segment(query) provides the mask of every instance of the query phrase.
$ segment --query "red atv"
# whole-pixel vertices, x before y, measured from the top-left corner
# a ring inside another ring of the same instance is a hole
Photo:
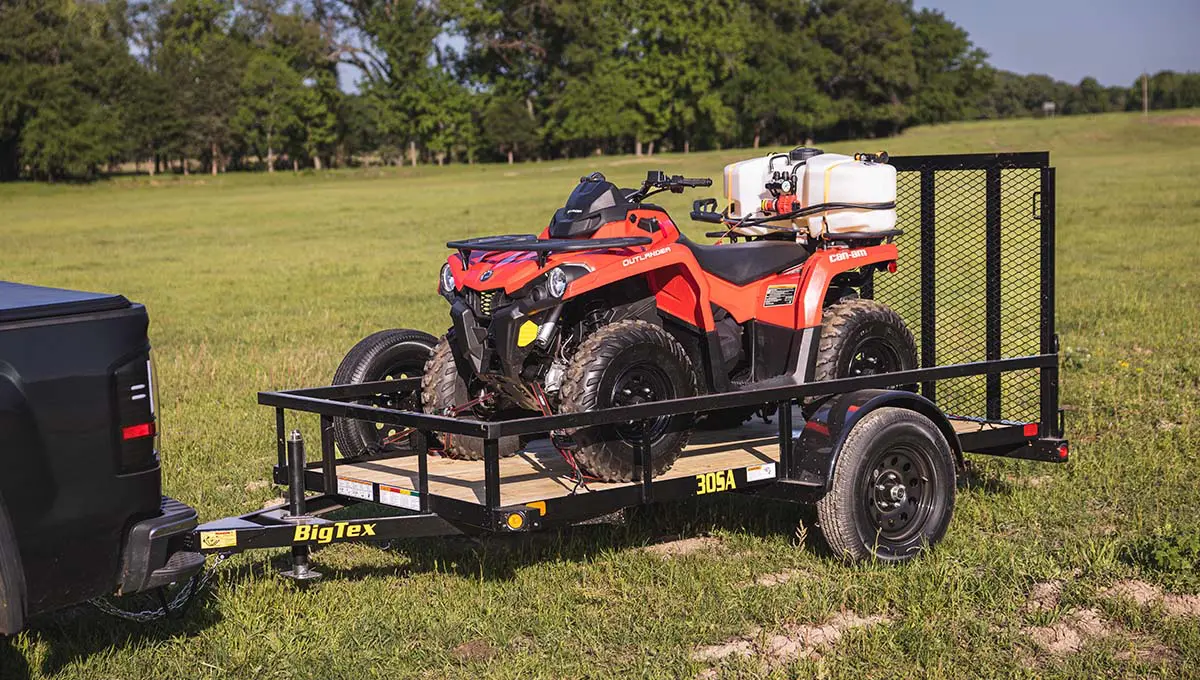
[[[790,229],[765,226],[737,243],[736,231],[748,224],[714,212],[716,200],[696,201],[693,219],[725,224],[734,243],[701,246],[685,237],[664,209],[645,201],[657,192],[712,186],[710,179],[689,179],[654,171],[638,190],[619,189],[598,172],[583,178],[540,235],[495,236],[447,243],[455,252],[441,270],[439,292],[451,305],[452,328],[439,340],[415,331],[385,331],[365,339],[345,359],[333,382],[358,382],[423,373],[421,403],[426,412],[493,419],[557,412],[577,412],[733,390],[770,381],[795,383],[916,368],[915,343],[900,317],[888,307],[857,295],[876,271],[894,270],[897,252],[889,234],[839,234],[834,238],[807,238]],[[605,481],[633,480],[635,449],[643,437],[650,437],[656,476],[671,466],[695,427],[734,427],[755,414],[753,409],[688,416],[663,416],[642,427],[634,424],[581,428],[554,439],[589,475]],[[360,421],[337,421],[335,434],[343,455],[359,455],[395,445],[397,434]],[[448,435],[442,443],[444,456],[481,460],[483,440]],[[523,443],[514,436],[500,441],[501,456],[516,453]]]

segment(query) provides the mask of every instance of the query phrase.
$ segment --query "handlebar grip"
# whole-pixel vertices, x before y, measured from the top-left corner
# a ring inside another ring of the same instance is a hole
[[[708,187],[712,186],[712,180],[709,178],[685,178],[680,181],[680,185],[691,187]]]

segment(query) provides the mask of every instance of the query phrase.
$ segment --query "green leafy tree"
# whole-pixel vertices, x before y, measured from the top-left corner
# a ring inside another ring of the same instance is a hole
[[[911,15],[913,55],[919,86],[914,93],[910,107],[912,122],[916,124],[939,123],[980,117],[979,101],[992,86],[993,72],[986,65],[986,53],[973,46],[966,31],[947,19],[939,10],[923,9]]]
[[[240,103],[233,120],[234,130],[266,163],[268,171],[274,172],[277,150],[292,145],[286,136],[301,127],[300,116],[306,94],[301,78],[284,59],[266,52],[258,52],[251,57],[243,75]]]

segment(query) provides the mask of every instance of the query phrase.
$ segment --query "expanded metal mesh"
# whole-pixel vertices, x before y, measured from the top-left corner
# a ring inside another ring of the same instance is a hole
[[[905,233],[895,240],[900,253],[897,273],[875,276],[874,297],[892,307],[903,317],[916,338],[923,367],[1041,354],[1043,334],[1043,216],[1039,213],[1044,157],[1033,158],[996,156],[990,163],[972,157],[930,157],[894,158],[898,169],[897,226]],[[948,413],[973,418],[1029,422],[1040,419],[1039,370],[1005,372],[998,376],[971,376],[922,385],[922,391]]]

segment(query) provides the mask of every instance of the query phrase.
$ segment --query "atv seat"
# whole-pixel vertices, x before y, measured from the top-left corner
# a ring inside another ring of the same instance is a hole
[[[702,245],[692,242],[681,235],[679,242],[690,250],[703,270],[735,285],[742,286],[762,278],[788,269],[804,262],[810,253],[806,247],[793,242],[783,241],[759,241],[721,245]]]

